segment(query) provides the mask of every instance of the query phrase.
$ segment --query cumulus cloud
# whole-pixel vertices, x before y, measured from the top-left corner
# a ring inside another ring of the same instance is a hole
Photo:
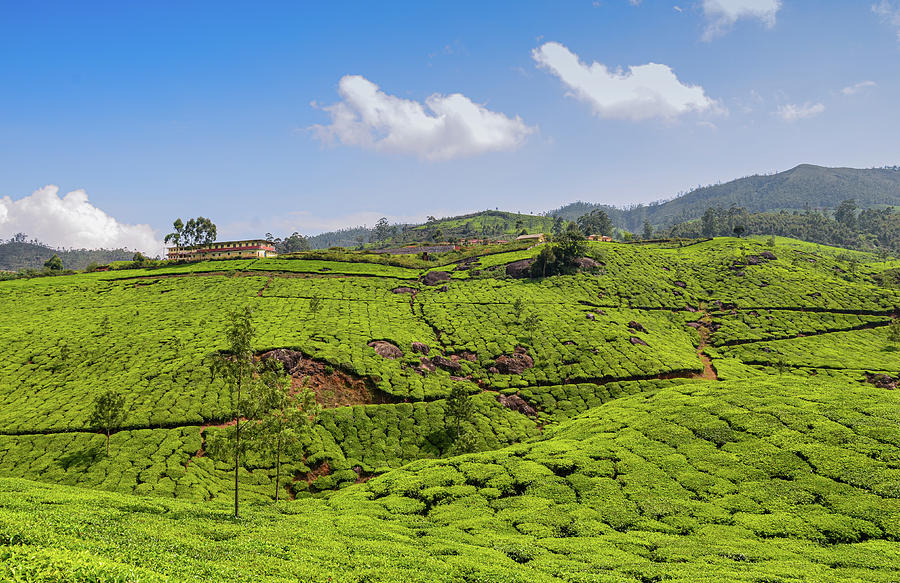
[[[422,103],[386,94],[375,84],[361,76],[347,75],[339,81],[339,93],[344,100],[323,108],[332,117],[330,126],[316,125],[312,127],[318,138],[327,143],[339,143],[384,152],[414,155],[427,160],[446,160],[477,155],[494,151],[516,150],[535,129],[526,125],[519,116],[511,118],[501,113],[494,112],[458,93],[447,95],[433,94]]]
[[[882,0],[878,3],[872,5],[872,11],[880,17],[882,21],[896,29],[898,41],[900,41],[900,5],[896,6],[887,0]]]
[[[844,87],[841,91],[842,95],[850,96],[854,95],[867,88],[877,86],[876,82],[869,80],[863,81],[850,86]]]
[[[564,45],[554,42],[549,42],[533,50],[532,55],[538,66],[546,69],[559,78],[570,90],[570,95],[589,104],[598,117],[617,119],[642,120],[655,117],[672,119],[689,112],[721,111],[721,107],[716,101],[709,98],[701,86],[682,84],[669,66],[655,63],[629,67],[627,72],[620,69],[610,71],[605,65],[595,62],[589,65],[583,62]]]
[[[794,122],[803,119],[814,117],[824,112],[825,106],[821,103],[814,103],[807,102],[801,105],[791,104],[787,104],[777,107],[776,115],[786,122]]]
[[[776,14],[781,7],[781,0],[703,0],[702,9],[708,23],[703,35],[703,40],[708,41],[727,32],[740,19],[758,19],[767,27],[775,26]]]
[[[50,184],[16,201],[8,196],[0,198],[0,238],[9,238],[20,231],[54,247],[81,248],[127,248],[155,255],[163,250],[163,243],[157,239],[153,230],[146,224],[135,225],[123,224],[91,204],[85,191],[80,189],[68,193],[64,196],[59,197],[59,187]]]

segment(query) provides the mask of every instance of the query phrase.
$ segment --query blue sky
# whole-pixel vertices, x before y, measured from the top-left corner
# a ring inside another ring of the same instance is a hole
[[[807,163],[864,167],[900,163],[900,0],[838,1],[771,0],[590,0],[582,2],[240,3],[2,2],[0,33],[0,237],[23,231],[59,245],[147,247],[162,237],[175,217],[210,216],[220,227],[220,238],[318,231],[373,222],[380,216],[405,220],[495,208],[538,213],[578,199],[613,204],[648,202],[700,185]]]

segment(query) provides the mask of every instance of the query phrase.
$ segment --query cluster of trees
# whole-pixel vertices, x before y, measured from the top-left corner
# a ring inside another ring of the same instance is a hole
[[[283,238],[275,237],[270,233],[266,233],[265,239],[274,244],[277,253],[284,254],[311,250],[311,246],[308,238],[295,231],[290,236]]]
[[[217,235],[217,227],[209,218],[202,217],[192,218],[185,223],[179,218],[174,221],[173,226],[173,232],[166,235],[164,239],[165,244],[171,243],[176,246],[183,247],[189,247],[212,244],[216,239]]]
[[[816,210],[751,213],[745,208],[734,206],[727,208],[711,207],[706,210],[699,221],[691,221],[678,224],[669,230],[669,237],[708,237],[739,234],[776,235],[790,237],[818,243],[864,250],[900,251],[900,213],[895,212],[892,207],[880,208],[858,209],[855,199],[846,199],[840,203],[833,214]]]
[[[228,313],[228,326],[225,334],[229,350],[212,356],[209,363],[212,379],[221,378],[229,389],[232,422],[220,431],[213,432],[207,443],[207,452],[215,458],[234,462],[234,515],[239,518],[239,469],[246,454],[252,450],[273,457],[276,470],[274,499],[278,502],[281,486],[281,461],[283,455],[296,453],[304,436],[313,427],[318,411],[313,392],[305,387],[300,390],[292,389],[292,378],[284,372],[283,364],[274,359],[257,359],[252,348],[254,333],[250,307]],[[91,427],[105,434],[107,456],[111,434],[121,428],[127,417],[126,400],[120,393],[110,390],[99,395],[95,400],[89,422]]]
[[[531,266],[531,277],[535,278],[569,273],[573,273],[578,269],[577,260],[583,256],[586,250],[586,240],[584,234],[576,227],[571,227],[554,238],[551,243],[543,246]]]
[[[612,236],[614,229],[612,221],[606,211],[599,209],[595,209],[590,212],[579,217],[576,222],[579,229],[584,233],[594,235]]]
[[[303,435],[311,429],[317,414],[317,408],[313,394],[308,388],[293,391],[290,376],[286,374],[282,364],[274,359],[257,360],[252,348],[254,330],[249,307],[228,313],[228,325],[226,332],[228,351],[214,355],[210,363],[211,377],[223,379],[229,391],[233,422],[222,431],[214,433],[208,444],[209,455],[222,459],[232,457],[234,462],[234,515],[239,518],[239,469],[242,459],[249,449],[254,447],[274,456],[276,464],[275,501],[279,496],[282,453],[298,448]]]

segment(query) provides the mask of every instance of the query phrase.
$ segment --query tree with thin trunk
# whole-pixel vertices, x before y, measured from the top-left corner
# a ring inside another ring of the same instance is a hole
[[[127,411],[125,408],[125,397],[114,390],[110,389],[99,395],[94,402],[94,408],[89,419],[90,426],[99,429],[105,433],[106,439],[106,455],[109,456],[109,446],[111,433],[122,425],[127,415]]]
[[[451,431],[454,443],[453,448],[453,453],[467,453],[474,450],[475,444],[474,436],[468,426],[472,423],[474,412],[474,404],[466,387],[459,383],[455,383],[451,389],[451,393],[446,402],[447,417],[451,425]]]
[[[247,398],[257,375],[257,366],[252,348],[254,330],[251,319],[252,312],[249,306],[228,313],[226,335],[227,351],[213,355],[210,367],[212,379],[222,378],[229,390],[231,413],[233,424],[224,431],[215,433],[209,444],[209,452],[214,457],[234,456],[234,516],[239,519],[239,473],[240,461],[247,445],[241,441],[241,424],[243,420],[253,417],[253,402]]]
[[[527,314],[522,322],[523,327],[528,334],[529,340],[532,345],[534,344],[534,335],[541,322],[540,316],[536,312],[532,311]]]
[[[255,384],[251,398],[258,409],[255,422],[247,425],[248,440],[258,443],[261,449],[274,457],[276,473],[274,500],[278,503],[281,485],[281,463],[283,454],[290,455],[298,452],[302,445],[304,436],[309,432],[313,425],[318,412],[314,394],[307,386],[295,391],[292,387],[292,378],[285,373],[282,363],[274,359],[267,359],[260,364],[259,382]]]

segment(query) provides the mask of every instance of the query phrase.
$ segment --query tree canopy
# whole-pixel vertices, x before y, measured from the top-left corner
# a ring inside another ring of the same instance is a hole
[[[217,236],[217,227],[209,218],[202,217],[192,218],[185,223],[179,218],[173,222],[173,232],[166,235],[164,239],[165,243],[172,243],[176,246],[185,247],[190,247],[200,245],[207,245],[215,241]]]
[[[594,210],[578,218],[576,222],[581,231],[586,234],[611,236],[613,232],[613,224],[609,216],[605,210],[601,209],[594,209]]]

